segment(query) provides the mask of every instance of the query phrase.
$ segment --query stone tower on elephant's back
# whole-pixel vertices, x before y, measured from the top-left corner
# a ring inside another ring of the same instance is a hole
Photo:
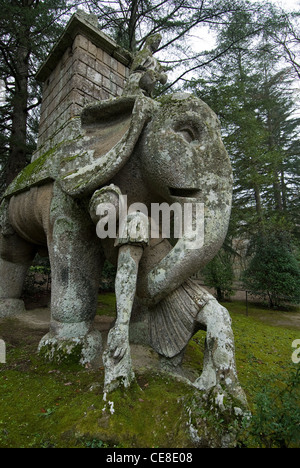
[[[33,161],[44,152],[58,144],[75,136],[79,116],[85,106],[96,101],[104,100],[121,95],[128,75],[131,61],[131,56],[128,52],[121,48],[109,37],[102,32],[98,27],[97,17],[78,11],[70,20],[62,35],[51,51],[46,61],[39,70],[36,77],[39,82],[43,83],[43,96],[41,110],[37,152],[33,156]]]

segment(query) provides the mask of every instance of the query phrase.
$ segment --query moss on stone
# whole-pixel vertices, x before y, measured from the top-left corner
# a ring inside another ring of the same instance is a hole
[[[4,195],[4,198],[29,189],[33,186],[43,184],[50,180],[54,180],[60,175],[56,172],[59,170],[60,158],[65,161],[69,162],[75,160],[80,156],[83,156],[87,153],[79,153],[71,157],[64,158],[64,159],[59,156],[59,151],[65,146],[69,145],[82,139],[82,134],[71,140],[64,140],[54,146],[42,154],[35,160],[23,169],[13,182],[10,185]],[[58,157],[56,161],[56,156]]]
[[[184,408],[180,401],[183,392],[191,391],[186,385],[170,377],[157,374],[145,373],[128,389],[124,390],[120,388],[106,396],[106,401],[102,401],[102,407],[98,414],[98,419],[95,418],[95,413],[91,412],[76,425],[76,432],[83,437],[92,436],[111,444],[126,447],[188,447],[191,443],[186,424],[188,419],[185,413]]]
[[[53,157],[58,150],[64,143],[63,141],[62,143],[44,153],[40,157],[24,168],[8,188],[4,195],[5,197],[10,196],[22,191],[27,190],[31,187],[51,179],[50,174],[48,168],[48,162],[53,160]]]
[[[48,344],[44,344],[39,351],[40,357],[46,361],[51,362],[58,365],[62,364],[69,365],[75,364],[79,364],[82,357],[82,350],[83,346],[82,343],[77,343],[72,340],[65,340],[61,343],[51,343],[51,340]]]

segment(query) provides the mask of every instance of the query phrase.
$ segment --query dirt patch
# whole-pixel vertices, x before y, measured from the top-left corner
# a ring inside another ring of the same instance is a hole
[[[3,339],[8,347],[19,349],[20,353],[31,350],[31,352],[35,354],[41,339],[49,330],[51,313],[49,308],[44,307],[31,310],[26,310],[26,312],[15,316],[11,318],[6,318],[0,319],[0,338]],[[151,348],[147,346],[135,344],[131,343],[131,351],[133,366],[137,372],[144,372],[148,370],[160,370],[160,360],[158,354]],[[114,325],[115,318],[109,316],[104,315],[95,317],[94,327],[101,332],[103,343],[103,349],[105,349],[107,340],[107,336],[110,329]],[[187,364],[183,375],[188,378],[195,378],[194,373]]]
[[[0,337],[4,340],[6,344],[13,348],[18,348],[35,346],[37,347],[39,342],[45,333],[45,330],[40,328],[35,328],[31,324],[27,324],[15,317],[12,319],[0,319]]]
[[[261,314],[258,318],[267,324],[275,326],[279,326],[287,328],[295,328],[300,330],[300,313],[284,312],[276,312],[268,311],[263,317]]]

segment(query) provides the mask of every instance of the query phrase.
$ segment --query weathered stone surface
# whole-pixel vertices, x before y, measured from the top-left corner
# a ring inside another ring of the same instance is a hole
[[[146,41],[144,48],[135,55],[130,69],[129,78],[122,95],[136,95],[143,94],[141,95],[151,96],[154,89],[157,83],[165,84],[167,81],[167,76],[164,72],[163,68],[158,61],[154,58],[153,54],[158,48],[161,41],[160,33],[152,36],[150,36]]]
[[[144,97],[138,98],[133,96],[118,98],[112,101],[107,101],[94,105],[86,107],[80,118],[72,123],[77,129],[77,137],[62,141],[46,152],[24,169],[8,188],[3,198],[6,198],[47,182],[51,180],[57,180],[65,192],[73,196],[92,195],[94,191],[109,180],[126,162],[130,157],[144,127],[151,117],[152,109],[157,105],[152,100]]]
[[[225,237],[230,213],[232,176],[229,160],[220,138],[219,124],[215,115],[206,104],[190,95],[178,94],[155,101],[144,96],[129,96],[87,107],[78,123],[78,137],[72,141],[64,142],[29,165],[10,186],[5,195],[5,199],[9,200],[10,220],[13,229],[23,239],[32,244],[47,245],[54,266],[53,283],[52,320],[62,324],[63,334],[66,340],[70,339],[65,323],[77,324],[78,333],[81,337],[79,323],[90,323],[96,308],[95,301],[101,254],[101,242],[96,236],[94,226],[85,207],[94,192],[109,180],[119,187],[119,193],[126,194],[130,203],[138,200],[150,207],[150,203],[165,200],[169,203],[202,202],[205,207],[205,230],[204,245],[197,249],[189,249],[189,239],[182,237],[173,248],[167,240],[146,248],[140,260],[139,273],[135,275],[131,286],[134,298],[136,284],[138,297],[151,308],[150,325],[152,344],[161,355],[172,358],[182,350],[192,335],[197,323],[197,315],[208,299],[202,291],[198,291],[198,299],[191,300],[191,295],[187,291],[190,283],[183,284],[192,274],[207,263],[217,252]],[[114,240],[107,244],[102,241],[108,259],[116,248]],[[177,295],[185,306],[186,312],[172,307],[172,301],[177,307],[178,299],[174,303],[171,294]],[[164,342],[165,332],[175,336],[172,342]],[[55,326],[49,343],[53,343],[53,336],[60,330]],[[130,275],[122,280],[130,285]],[[163,321],[168,324],[163,331],[160,325]],[[34,223],[27,223],[28,219],[36,219]],[[178,331],[182,340],[175,338]],[[184,332],[184,320],[187,325]],[[78,197],[83,201],[78,204]]]
[[[27,268],[38,250],[48,248],[52,271],[51,324],[49,333],[41,340],[39,350],[48,360],[76,358],[83,364],[98,363],[102,348],[102,336],[93,329],[93,322],[97,307],[98,282],[105,257],[117,266],[116,286],[117,320],[109,334],[107,347],[103,356],[105,367],[105,390],[110,391],[120,384],[128,387],[134,378],[130,349],[130,325],[132,321],[131,336],[139,334],[159,353],[163,366],[178,370],[184,350],[195,331],[201,328],[207,332],[203,372],[192,384],[208,398],[213,391],[220,406],[229,394],[242,407],[247,404],[237,378],[234,356],[234,343],[229,314],[217,301],[189,278],[216,255],[226,236],[231,211],[232,175],[230,161],[221,139],[219,122],[214,112],[201,100],[189,94],[179,93],[154,100],[149,97],[155,83],[164,79],[159,65],[152,55],[152,46],[148,44],[145,57],[141,55],[133,65],[131,78],[123,96],[86,106],[79,117],[66,121],[63,107],[61,127],[56,123],[55,133],[34,161],[20,174],[6,191],[0,210],[0,273],[8,266],[8,280],[0,280],[0,299],[3,304],[18,300]],[[149,239],[148,223],[152,223],[151,206],[163,202],[170,206],[175,203],[183,209],[186,203],[203,206],[203,242],[196,244],[192,225],[197,223],[197,212],[193,212],[190,225],[175,244],[164,238],[160,224],[158,238]],[[99,220],[97,204],[110,202],[118,211],[121,195],[126,195],[128,204],[142,203],[148,213],[129,212],[125,225],[130,229],[123,233],[118,215],[113,214],[118,238],[97,238],[95,225]],[[118,74],[118,63],[78,36],[76,46],[85,47],[89,54],[79,67],[84,75],[100,54],[105,64],[105,74],[109,61],[113,70]],[[95,68],[85,88],[85,94],[92,93],[101,72]],[[63,57],[66,68],[71,67],[67,51]],[[62,86],[57,96],[69,96]],[[111,80],[112,87],[117,87],[117,80]],[[102,75],[102,83],[109,77]]]
[[[25,312],[25,306],[23,301],[19,299],[0,299],[0,316],[1,318],[8,317],[12,317],[21,313]]]
[[[92,330],[86,334],[85,326],[82,335],[78,334],[79,324],[76,324],[76,330],[74,330],[74,326],[68,324],[64,328],[61,339],[56,333],[51,333],[51,331],[43,337],[39,344],[38,349],[39,354],[47,361],[54,362],[58,364],[75,363],[79,363],[84,366],[90,366],[96,368],[98,368],[102,361],[101,358],[101,354],[103,350],[101,333],[96,330]]]

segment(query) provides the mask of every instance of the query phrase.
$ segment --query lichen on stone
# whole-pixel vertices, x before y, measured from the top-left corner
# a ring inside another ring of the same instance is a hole
[[[73,339],[57,341],[58,340],[53,341],[49,338],[49,339],[44,341],[42,345],[39,349],[39,354],[41,358],[48,362],[51,362],[57,364],[77,364],[81,361],[83,344],[79,340]]]

